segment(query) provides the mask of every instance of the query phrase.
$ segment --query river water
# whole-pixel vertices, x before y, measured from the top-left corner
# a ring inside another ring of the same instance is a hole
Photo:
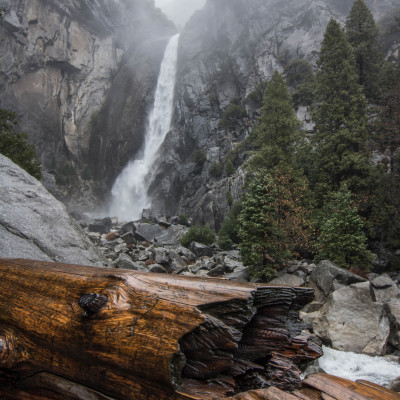
[[[319,365],[326,373],[330,374],[354,381],[361,379],[369,381],[387,387],[392,380],[400,376],[400,364],[397,362],[392,362],[383,357],[374,357],[331,349],[327,347],[323,347],[324,355],[319,360]]]
[[[147,192],[151,179],[150,172],[157,158],[158,150],[170,128],[173,110],[174,90],[175,86],[178,51],[179,33],[171,38],[166,48],[160,70],[155,96],[154,105],[149,117],[148,125],[145,136],[144,148],[139,152],[141,156],[134,160],[129,162],[117,178],[113,186],[111,203],[109,209],[109,215],[113,216],[117,216],[119,220],[131,221],[141,218],[142,210],[150,207],[150,201],[147,196]]]

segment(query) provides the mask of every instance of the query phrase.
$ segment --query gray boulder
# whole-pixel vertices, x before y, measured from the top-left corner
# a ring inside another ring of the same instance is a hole
[[[202,257],[206,256],[210,257],[212,256],[214,252],[213,248],[212,248],[201,243],[195,242],[191,242],[189,247],[190,251],[194,253],[197,257]]]
[[[390,300],[385,304],[385,309],[388,315],[390,323],[391,331],[390,335],[389,340],[390,345],[394,347],[395,349],[400,350],[400,298],[394,298]]]
[[[64,205],[56,199],[44,188],[42,184],[7,158],[0,154],[0,257],[9,258],[20,258],[62,262],[75,264],[103,266],[106,261],[90,239],[83,231],[77,221],[68,214]]]
[[[381,275],[372,280],[371,283],[372,292],[374,297],[374,300],[380,302],[385,302],[400,295],[400,290],[397,285],[390,277],[385,275]]]
[[[171,225],[159,235],[156,238],[157,243],[164,246],[167,245],[174,246],[179,245],[179,242],[182,237],[188,230],[188,228],[182,225]]]
[[[137,266],[135,264],[132,260],[130,256],[125,253],[123,253],[119,255],[118,258],[115,263],[115,267],[117,268],[126,269],[137,270]]]
[[[273,279],[268,284],[296,287],[302,286],[305,284],[305,280],[302,278],[298,276],[293,274],[284,273],[279,276]]]
[[[391,381],[389,385],[389,389],[395,392],[400,392],[400,377],[398,377]]]
[[[320,262],[310,275],[310,286],[314,288],[315,292],[315,299],[318,301],[325,301],[332,292],[340,288],[356,283],[365,282],[365,279],[337,266],[332,262],[325,260]]]
[[[224,279],[225,278],[229,280],[241,282],[248,282],[250,277],[249,267],[242,266],[237,268],[232,272],[224,275]]]
[[[313,325],[314,333],[333,348],[338,350],[349,351],[371,355],[384,355],[386,351],[386,347],[390,331],[389,321],[383,304],[374,302],[371,296],[370,282],[363,282],[350,285],[334,291],[319,312],[319,316],[313,319]]]
[[[134,225],[136,229],[135,230],[134,234],[137,240],[141,241],[145,241],[153,243],[156,241],[156,237],[163,235],[165,231],[165,229],[164,229],[158,225],[154,224],[140,222],[136,222]]]

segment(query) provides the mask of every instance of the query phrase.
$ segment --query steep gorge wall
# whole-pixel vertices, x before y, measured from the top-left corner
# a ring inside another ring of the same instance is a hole
[[[155,6],[153,0],[94,0],[89,2],[74,0],[0,0],[0,6],[7,10],[0,23],[0,107],[16,111],[20,118],[19,128],[29,134],[31,140],[38,148],[44,168],[53,173],[70,160],[78,170],[89,166],[103,180],[112,181],[120,170],[141,144],[148,105],[151,104],[166,37],[171,35],[176,29]],[[107,125],[99,117],[104,114],[107,118]]]
[[[239,200],[244,179],[243,171],[239,168],[233,176],[214,177],[210,168],[215,162],[223,164],[226,154],[240,143],[249,132],[257,114],[256,109],[246,98],[260,83],[269,79],[275,69],[282,71],[285,64],[292,59],[307,59],[312,62],[316,61],[325,28],[331,16],[343,22],[353,3],[342,0],[231,0],[208,0],[206,6],[191,19],[181,35],[174,130],[166,137],[155,179],[151,188],[154,210],[171,215],[182,213],[193,216],[196,221],[202,223],[207,222],[218,229],[229,207],[230,199]],[[246,108],[248,117],[240,119],[235,127],[222,128],[219,122],[234,98]],[[396,0],[366,1],[378,19],[386,12],[395,6]],[[206,157],[203,164],[194,162],[192,155],[199,151]]]

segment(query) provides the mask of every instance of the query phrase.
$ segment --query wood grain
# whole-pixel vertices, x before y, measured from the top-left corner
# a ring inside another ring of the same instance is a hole
[[[0,260],[0,368],[13,376],[15,388],[35,396],[40,389],[44,399],[52,391],[55,400],[62,395],[63,387],[75,387],[75,398],[112,399],[130,400],[201,399],[225,398],[245,391],[265,388],[275,384],[285,391],[300,386],[298,364],[313,360],[321,354],[321,348],[311,337],[300,334],[301,324],[293,316],[300,307],[313,299],[313,290],[306,288],[292,288],[241,283],[209,278],[192,278],[161,274],[149,274],[133,271],[95,268],[27,260]],[[0,389],[0,393],[5,397],[6,389]]]

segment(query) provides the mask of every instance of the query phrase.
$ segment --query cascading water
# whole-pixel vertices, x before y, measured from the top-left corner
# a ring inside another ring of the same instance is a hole
[[[327,373],[355,381],[358,379],[364,379],[381,385],[386,386],[394,379],[400,376],[400,367],[399,363],[391,362],[382,357],[373,357],[361,354],[357,354],[350,352],[345,352],[336,350],[326,347],[323,348],[324,354],[318,361],[319,366]]]
[[[155,96],[154,105],[149,117],[148,127],[145,136],[145,141],[141,159],[131,160],[118,177],[115,182],[112,189],[112,198],[109,210],[109,215],[116,216],[121,220],[129,221],[139,219],[143,209],[150,207],[150,201],[147,195],[147,191],[151,181],[149,173],[156,160],[158,150],[170,128],[173,109],[174,89],[175,85],[177,62],[179,33],[171,38],[166,48],[160,70]]]

